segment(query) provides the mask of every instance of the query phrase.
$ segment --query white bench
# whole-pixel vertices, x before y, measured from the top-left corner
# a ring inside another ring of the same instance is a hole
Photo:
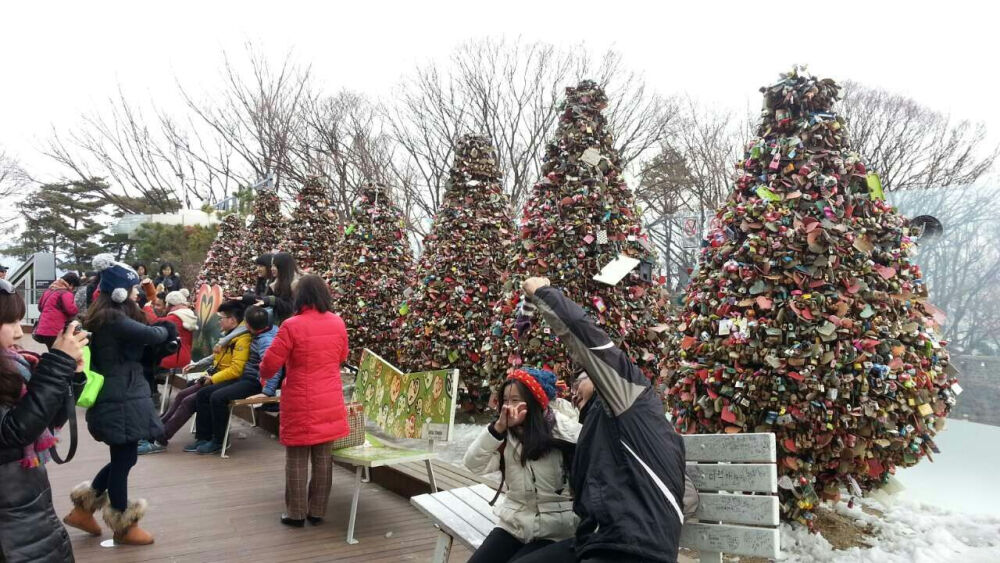
[[[418,436],[426,441],[426,448],[405,448],[386,443],[367,432],[364,445],[332,450],[333,461],[353,466],[355,470],[355,482],[346,540],[349,545],[359,543],[354,534],[361,487],[364,481],[363,474],[373,468],[424,461],[432,493],[437,490],[431,460],[435,458],[434,440],[446,441],[450,438],[454,423],[454,410],[458,379],[458,370],[442,370],[414,373],[404,373],[366,348],[362,355],[355,381],[354,400],[363,404],[366,419],[383,434],[393,438],[413,438]],[[406,406],[411,382],[421,391],[440,382],[440,394],[436,399],[431,395],[421,397],[421,404],[427,409],[418,420],[413,406]],[[393,398],[387,388],[396,382],[399,395]],[[412,436],[405,432],[406,422],[412,416]]]
[[[722,553],[776,559],[779,551],[776,451],[774,435],[769,433],[755,434],[707,435],[684,435],[688,474],[699,491],[699,505],[694,520],[686,521],[681,531],[680,546],[700,551],[701,562],[722,562]],[[497,519],[488,503],[496,492],[486,485],[479,485],[412,497],[410,502],[430,518],[440,532],[432,561],[439,563],[446,562],[455,539],[472,550],[476,550],[496,525]]]

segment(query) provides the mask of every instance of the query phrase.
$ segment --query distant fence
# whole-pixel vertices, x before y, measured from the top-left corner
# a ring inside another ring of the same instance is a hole
[[[956,419],[962,419],[996,426],[1000,426],[1000,356],[951,355],[951,362],[960,371],[959,382],[964,391],[958,398],[958,404],[949,417]]]

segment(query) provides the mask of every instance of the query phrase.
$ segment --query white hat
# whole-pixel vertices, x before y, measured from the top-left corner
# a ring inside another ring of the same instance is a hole
[[[189,291],[183,288],[182,289],[168,293],[165,298],[166,305],[173,306],[187,304],[189,295]]]

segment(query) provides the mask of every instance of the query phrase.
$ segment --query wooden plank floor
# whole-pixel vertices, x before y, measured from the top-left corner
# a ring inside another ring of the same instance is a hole
[[[185,453],[180,450],[191,437],[183,429],[164,453],[140,457],[130,476],[130,497],[147,499],[151,507],[142,525],[157,537],[154,546],[101,548],[101,540],[111,538],[109,533],[98,539],[76,530],[69,530],[77,561],[125,562],[160,561],[428,561],[433,550],[437,530],[405,499],[374,484],[362,485],[356,534],[361,543],[350,546],[345,541],[354,477],[353,472],[334,467],[334,486],[325,523],[296,530],[282,525],[278,520],[284,506],[284,448],[269,434],[234,419],[235,442],[229,459]],[[91,479],[107,460],[107,447],[93,441],[84,427],[76,459],[65,465],[48,464],[56,510],[61,518],[71,507],[67,494],[76,483]],[[450,561],[465,561],[471,553],[456,545]],[[83,424],[83,410],[78,415]]]

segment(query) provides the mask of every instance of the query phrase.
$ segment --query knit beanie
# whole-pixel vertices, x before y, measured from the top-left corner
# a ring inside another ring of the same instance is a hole
[[[183,287],[181,290],[171,292],[166,295],[165,302],[167,306],[174,306],[186,304],[188,303],[189,291]]]
[[[109,295],[113,302],[122,303],[127,300],[132,288],[140,283],[139,275],[130,267],[115,261],[112,254],[99,254],[93,258],[93,268],[101,274],[99,287],[100,293]]]
[[[556,395],[556,377],[554,373],[550,371],[536,368],[527,367],[513,371],[507,378],[519,381],[525,385],[539,403],[543,410],[547,408],[550,401],[555,399]]]

